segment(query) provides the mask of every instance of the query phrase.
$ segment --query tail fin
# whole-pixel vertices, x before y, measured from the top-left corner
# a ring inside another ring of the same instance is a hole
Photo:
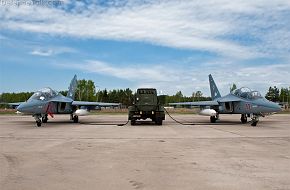
[[[74,100],[75,96],[75,94],[77,86],[77,76],[75,75],[71,82],[68,90],[67,97],[70,98]]]
[[[209,76],[209,80],[211,95],[212,100],[215,100],[216,98],[220,98],[221,96],[219,91],[211,74]]]

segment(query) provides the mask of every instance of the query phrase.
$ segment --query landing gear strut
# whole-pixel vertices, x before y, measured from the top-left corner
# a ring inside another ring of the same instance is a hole
[[[241,122],[244,123],[242,124],[247,123],[247,115],[245,114],[241,114]]]
[[[257,115],[253,115],[251,119],[252,119],[251,127],[252,126],[256,126],[259,120],[259,116]]]
[[[219,113],[215,113],[217,114],[214,116],[210,116],[210,122],[213,123],[215,123],[218,119],[219,121]]]
[[[48,119],[48,115],[46,113],[43,117],[42,115],[42,121],[43,123],[47,123]]]
[[[33,116],[36,121],[37,127],[40,127],[42,123],[41,119],[41,115],[35,115]]]

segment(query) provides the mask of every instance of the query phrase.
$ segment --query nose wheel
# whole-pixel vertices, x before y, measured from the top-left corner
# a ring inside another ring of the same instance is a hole
[[[251,123],[252,121],[251,126],[256,126],[259,120],[259,116],[258,115],[254,115],[253,114],[252,119]]]
[[[47,123],[48,119],[48,115],[47,114],[42,117],[42,121],[43,123]]]
[[[41,127],[42,122],[40,121],[36,121],[37,127]]]
[[[41,115],[35,115],[33,116],[36,122],[37,127],[41,127],[42,124],[41,117],[42,119]]]

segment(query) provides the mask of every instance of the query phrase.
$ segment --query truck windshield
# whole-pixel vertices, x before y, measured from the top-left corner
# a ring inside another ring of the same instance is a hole
[[[136,93],[141,94],[156,94],[156,90],[151,90],[145,89],[147,90],[143,89],[145,90],[138,90],[138,92]]]

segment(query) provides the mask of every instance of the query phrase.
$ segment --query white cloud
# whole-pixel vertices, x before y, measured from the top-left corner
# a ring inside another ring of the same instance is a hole
[[[56,64],[56,66],[72,68],[81,70],[86,72],[93,73],[98,73],[100,74],[112,76],[116,78],[124,79],[132,81],[156,82],[171,82],[178,79],[174,72],[171,70],[167,70],[166,66],[156,65],[150,67],[142,65],[134,65],[126,67],[122,67],[114,66],[104,62],[95,60],[93,61],[87,61],[81,64]]]
[[[180,90],[186,95],[191,95],[193,91],[201,90],[204,94],[209,95],[208,74],[212,74],[222,94],[225,94],[229,93],[229,87],[232,83],[236,83],[238,87],[248,87],[254,90],[260,90],[264,95],[270,86],[287,87],[290,83],[290,63],[286,64],[250,66],[225,65],[221,65],[218,67],[215,65],[206,65],[198,68],[191,66],[184,68],[177,66],[166,67],[166,64],[162,64],[151,66],[138,65],[125,67],[115,66],[105,62],[94,60],[76,64],[55,64],[55,66],[81,70],[82,71],[90,73],[96,73],[107,76],[113,77],[112,80],[124,79],[135,83],[134,88],[145,87],[154,87],[166,94],[173,94]]]
[[[279,12],[290,11],[290,2],[280,0],[274,1],[262,1],[238,0],[234,1],[226,0],[215,1],[211,0],[206,1],[152,1],[146,4],[135,3],[130,1],[124,6],[117,5],[110,7],[102,7],[96,4],[86,5],[83,3],[74,4],[74,8],[68,12],[63,9],[31,6],[7,7],[3,6],[0,8],[1,28],[13,30],[46,33],[52,35],[59,35],[72,36],[84,38],[107,39],[131,41],[144,41],[150,43],[177,48],[182,48],[213,52],[225,56],[241,59],[258,57],[267,55],[271,55],[271,50],[276,48],[275,45],[267,47],[270,51],[263,51],[263,44],[268,44],[267,39],[271,38],[275,39],[281,28],[288,37],[290,32],[288,26],[289,14],[286,19]],[[250,45],[246,44],[242,44],[238,41],[227,38],[230,35],[254,35],[260,43]],[[282,27],[279,28],[269,28],[277,21],[267,22],[270,17],[276,17]],[[265,26],[267,29],[267,34],[262,33]],[[289,49],[288,44],[284,44]],[[65,6],[70,3],[66,2]],[[272,42],[276,44],[279,42]]]
[[[34,51],[30,52],[31,55],[46,56],[50,56],[54,53],[53,52],[52,50],[32,50]]]
[[[136,82],[134,87],[148,86],[155,87],[166,93],[172,94],[181,89],[185,94],[190,95],[192,91],[200,90],[209,95],[207,74],[212,73],[222,93],[228,93],[229,85],[234,82],[239,86],[248,86],[254,89],[261,90],[263,94],[270,86],[290,86],[290,64],[290,1],[280,0],[273,1],[267,0],[230,0],[180,1],[151,1],[145,3],[138,1],[113,1],[112,6],[106,7],[95,4],[85,5],[82,1],[72,6],[70,1],[67,1],[62,9],[58,9],[50,7],[23,6],[17,7],[10,7],[0,6],[0,30],[8,30],[41,33],[52,35],[92,39],[104,39],[124,41],[138,41],[176,48],[196,50],[210,52],[218,55],[216,61],[201,63],[194,65],[192,60],[187,61],[188,67],[182,68],[177,65],[168,67],[162,63],[158,65],[135,65],[129,62],[127,67],[121,67],[97,60],[87,61],[81,64],[59,65],[84,71],[106,75],[118,79],[123,79]],[[53,47],[35,47],[29,52],[34,55],[49,56],[72,51],[71,50]],[[269,65],[260,64],[254,65],[241,64],[244,59],[254,59],[257,58],[270,58],[276,61]],[[70,7],[68,12],[65,7]]]
[[[43,56],[51,56],[64,53],[72,53],[77,51],[73,49],[68,47],[47,47],[49,48],[42,47],[38,47],[36,48],[30,52],[28,52],[32,55]]]

